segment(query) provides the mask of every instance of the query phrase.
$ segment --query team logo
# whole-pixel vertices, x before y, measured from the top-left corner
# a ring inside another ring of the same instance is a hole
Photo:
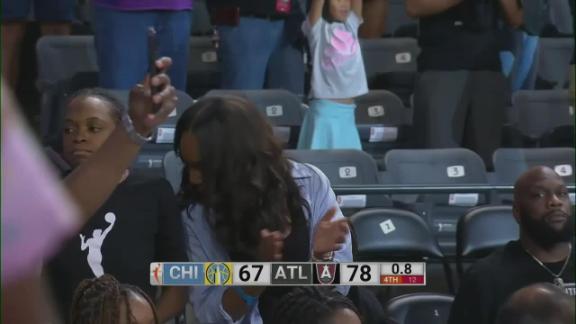
[[[162,285],[163,283],[163,264],[161,263],[151,263],[150,266],[150,284],[153,285]]]
[[[206,274],[205,279],[206,277],[206,283],[212,285],[227,285],[231,284],[232,277],[231,274],[231,266],[226,263],[208,263],[206,267]]]
[[[336,274],[336,264],[334,263],[324,263],[320,264],[316,263],[315,265],[316,269],[316,273],[318,280],[319,284],[332,284],[334,281]]]

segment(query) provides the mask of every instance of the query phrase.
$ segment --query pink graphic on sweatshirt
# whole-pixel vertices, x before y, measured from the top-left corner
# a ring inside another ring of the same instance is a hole
[[[322,62],[324,69],[330,70],[334,70],[342,66],[356,55],[359,49],[359,44],[352,33],[343,29],[338,28],[334,30],[332,37],[329,40],[324,52],[324,56]]]

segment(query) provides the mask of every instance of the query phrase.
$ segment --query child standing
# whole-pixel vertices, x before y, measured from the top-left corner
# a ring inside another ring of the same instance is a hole
[[[360,139],[355,123],[354,108],[355,110],[354,98],[368,92],[365,70],[358,38],[358,29],[362,22],[362,0],[313,0],[310,12],[302,28],[309,41],[313,68],[312,75],[311,104],[303,123],[298,145],[298,149],[361,149]]]

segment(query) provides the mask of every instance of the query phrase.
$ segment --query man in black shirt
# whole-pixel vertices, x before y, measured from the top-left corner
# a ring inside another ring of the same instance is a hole
[[[492,152],[499,146],[508,95],[506,80],[502,74],[499,57],[499,25],[502,11],[505,20],[515,28],[522,24],[522,12],[517,0],[406,0],[406,9],[410,16],[419,18],[419,44],[422,50],[418,60],[420,74],[416,85],[414,97],[414,128],[419,132],[418,137],[419,146],[430,148],[455,147],[463,146],[475,150],[490,166]]]
[[[568,193],[563,181],[552,169],[545,167],[535,167],[523,174],[515,184],[513,213],[520,227],[520,240],[510,242],[503,248],[473,265],[465,275],[452,307],[449,324],[493,324],[500,308],[513,293],[519,289],[534,283],[549,282],[561,287],[567,294],[574,295],[574,283],[575,259],[572,241],[574,234],[574,222]]]

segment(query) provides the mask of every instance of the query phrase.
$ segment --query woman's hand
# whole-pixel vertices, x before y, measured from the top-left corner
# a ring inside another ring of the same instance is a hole
[[[135,129],[138,133],[144,137],[149,137],[159,125],[165,121],[176,106],[177,98],[175,88],[171,85],[171,81],[166,72],[172,64],[172,60],[166,56],[156,61],[156,65],[159,69],[160,73],[153,77],[147,76],[142,84],[137,85],[130,91],[129,108],[129,114]],[[162,90],[153,96],[151,90],[152,86]]]
[[[332,220],[336,214],[337,208],[332,208],[324,215],[318,224],[314,235],[313,244],[313,250],[314,258],[319,259],[326,259],[327,255],[328,255],[343,248],[346,241],[346,238],[350,231],[349,225],[347,220],[343,218],[336,221]]]

